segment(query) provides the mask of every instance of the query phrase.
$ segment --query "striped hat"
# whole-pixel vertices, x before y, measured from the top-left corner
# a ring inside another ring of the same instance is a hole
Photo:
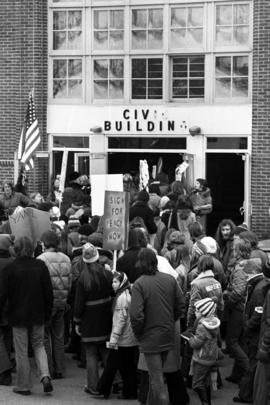
[[[216,310],[216,305],[214,301],[210,298],[205,298],[198,301],[193,305],[195,305],[195,309],[201,313],[204,317],[210,316],[214,314]]]

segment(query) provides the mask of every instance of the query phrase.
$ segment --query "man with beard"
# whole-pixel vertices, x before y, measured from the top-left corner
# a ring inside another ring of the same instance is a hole
[[[223,219],[219,224],[217,230],[215,238],[218,244],[219,248],[219,259],[222,263],[225,274],[228,278],[230,271],[230,264],[233,259],[234,253],[234,233],[235,225],[232,220],[228,219]]]

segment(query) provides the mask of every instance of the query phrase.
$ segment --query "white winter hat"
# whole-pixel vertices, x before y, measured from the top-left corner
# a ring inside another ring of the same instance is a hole
[[[206,236],[199,241],[204,245],[206,254],[215,254],[217,251],[217,242],[212,237]]]

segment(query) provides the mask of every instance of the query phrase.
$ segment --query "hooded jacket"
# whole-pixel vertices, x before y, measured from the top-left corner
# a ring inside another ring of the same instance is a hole
[[[210,366],[215,364],[218,358],[218,343],[217,343],[219,331],[220,321],[217,317],[213,316],[207,317],[202,317],[198,322],[196,330],[195,335],[189,339],[189,343],[193,351],[193,355],[192,359],[196,362],[201,364]]]

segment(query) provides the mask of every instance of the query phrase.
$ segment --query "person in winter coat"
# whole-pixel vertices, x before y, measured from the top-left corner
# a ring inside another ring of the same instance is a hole
[[[265,299],[262,312],[261,323],[260,335],[257,356],[258,361],[254,380],[253,391],[253,405],[268,405],[269,401],[270,385],[270,320],[270,290],[268,290]]]
[[[13,366],[12,365],[10,358],[12,342],[12,330],[8,322],[7,311],[8,309],[6,304],[0,311],[0,385],[11,385],[12,381],[11,370]],[[13,245],[13,239],[12,235],[6,234],[1,234],[0,237],[0,284],[5,272],[5,267],[9,264],[14,260],[10,253],[10,249]]]
[[[224,293],[225,310],[227,318],[227,325],[226,342],[229,353],[234,359],[234,365],[230,376],[225,379],[230,382],[239,383],[244,374],[248,371],[249,365],[248,357],[244,348],[244,307],[247,295],[247,284],[249,279],[256,274],[261,273],[261,260],[257,258],[252,259],[250,258],[251,248],[249,241],[239,239],[239,240],[236,246],[236,253],[237,261],[235,267],[232,271],[227,289]]]
[[[216,305],[218,318],[221,318],[224,309],[224,305],[221,284],[215,279],[213,271],[214,267],[214,263],[213,258],[209,255],[204,255],[200,257],[198,264],[198,275],[191,283],[190,298],[188,310],[187,321],[188,329],[194,325],[195,319],[196,302],[202,299],[207,298],[211,298]]]
[[[247,347],[247,352],[249,359],[249,368],[246,374],[245,373],[239,384],[240,388],[238,396],[233,398],[233,402],[244,403],[253,403],[253,386],[257,364],[257,353],[259,341],[260,329],[261,321],[266,294],[270,289],[270,270],[269,265],[264,265],[261,273],[257,274],[250,278],[247,283],[247,296],[244,313],[245,319],[244,327],[246,347]]]
[[[50,372],[53,379],[63,378],[65,367],[65,350],[64,337],[65,333],[64,318],[68,295],[70,291],[72,279],[70,258],[58,250],[58,246],[59,240],[54,231],[46,231],[41,237],[44,252],[38,256],[38,259],[43,261],[48,268],[52,282],[54,298],[53,309],[50,324],[45,329],[45,337],[44,342],[47,354]]]
[[[2,209],[6,214],[6,216],[13,214],[13,213],[17,206],[27,207],[31,202],[30,198],[23,194],[19,192],[15,192],[13,184],[9,182],[5,182],[3,185],[3,190],[4,192],[0,200],[0,209]]]
[[[228,219],[223,219],[219,224],[216,233],[215,238],[217,242],[219,249],[219,257],[218,257],[222,264],[226,276],[229,278],[231,269],[230,263],[233,259],[234,253],[234,233],[235,225],[232,220]]]
[[[163,367],[169,350],[173,348],[174,342],[174,335],[175,321],[183,314],[185,303],[180,289],[176,281],[172,276],[158,272],[158,263],[156,255],[151,249],[145,248],[140,251],[138,264],[141,269],[143,274],[134,284],[132,290],[130,313],[131,324],[133,329],[134,334],[138,341],[140,350],[144,355],[149,374],[150,382],[150,387],[148,397],[148,401],[149,405],[167,405],[169,401],[166,387],[163,378]]]
[[[189,340],[188,339],[189,344],[193,350],[192,363],[192,368],[193,376],[192,387],[199,397],[202,405],[211,405],[211,398],[210,375],[211,369],[218,359],[218,339],[220,320],[214,315],[216,311],[216,305],[211,298],[205,298],[196,302],[196,315],[195,336],[188,334]]]
[[[136,217],[140,217],[143,219],[147,229],[149,235],[154,234],[156,233],[157,229],[154,219],[154,215],[152,209],[148,207],[149,195],[146,190],[143,190],[139,192],[137,196],[137,200],[133,203],[130,209],[129,218],[130,222],[132,219]]]
[[[130,321],[129,309],[131,301],[130,288],[130,284],[125,273],[114,272],[112,284],[114,291],[116,295],[113,304],[113,318],[112,329],[108,345],[110,350],[104,370],[98,385],[98,391],[105,397],[109,397],[114,378],[118,368],[123,382],[123,390],[121,398],[126,399],[137,399],[137,376],[138,344],[134,336]]]
[[[190,224],[195,222],[196,218],[194,212],[192,212],[192,203],[189,197],[182,194],[178,199],[169,219],[167,227],[168,229],[173,228],[179,231],[185,235],[186,240],[190,240],[189,228],[188,228]]]
[[[100,357],[105,365],[108,352],[106,348],[106,342],[110,337],[112,322],[112,281],[113,275],[111,271],[107,270],[98,262],[99,258],[98,250],[92,244],[88,243],[83,246],[82,256],[83,254],[84,267],[77,283],[74,310],[74,319],[76,332],[80,335],[85,347],[86,355],[87,379],[87,384],[84,391],[92,395],[98,395],[97,386],[99,379],[99,361]]]
[[[211,192],[209,188],[207,187],[207,183],[205,179],[198,178],[195,182],[195,188],[191,191],[190,196],[193,206],[193,211],[195,212],[197,220],[200,222],[204,230],[206,230],[206,215],[212,212],[212,201]]]
[[[45,393],[51,392],[53,388],[50,377],[46,352],[44,346],[44,325],[50,320],[53,306],[53,293],[51,280],[48,269],[42,260],[33,259],[34,248],[32,243],[28,237],[22,237],[15,240],[14,249],[16,259],[5,267],[0,285],[0,309],[8,300],[8,323],[12,326],[16,363],[17,373],[16,377],[17,381],[13,391],[18,394],[25,395],[31,395],[31,378],[30,365],[28,355],[28,351],[29,339],[31,342],[43,387]]]

